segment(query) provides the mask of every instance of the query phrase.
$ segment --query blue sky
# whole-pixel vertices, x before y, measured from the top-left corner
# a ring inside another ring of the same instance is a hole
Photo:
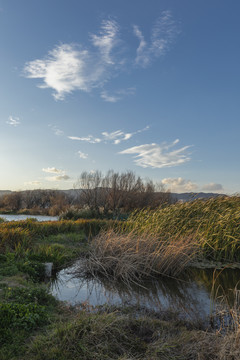
[[[118,171],[132,170],[138,175],[161,182],[166,188],[176,192],[195,191],[234,193],[239,192],[240,169],[239,164],[239,126],[240,25],[239,18],[240,4],[238,0],[225,1],[219,0],[134,0],[128,1],[100,0],[0,0],[0,166],[1,170],[0,189],[19,190],[41,188],[52,188],[67,189],[72,188],[81,172],[112,169]]]

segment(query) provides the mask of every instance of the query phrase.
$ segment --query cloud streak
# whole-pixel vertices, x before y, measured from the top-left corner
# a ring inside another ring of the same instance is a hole
[[[105,88],[105,84],[118,75],[122,71],[126,71],[126,63],[128,71],[134,69],[133,63],[144,68],[148,66],[153,60],[165,54],[177,33],[176,26],[174,21],[169,11],[164,11],[152,29],[151,39],[148,43],[138,25],[133,25],[133,33],[139,39],[139,44],[136,50],[136,56],[134,60],[126,51],[128,47],[125,41],[121,40],[120,27],[116,20],[110,19],[102,21],[98,34],[89,34],[89,43],[86,47],[80,44],[63,43],[55,46],[45,57],[27,62],[24,67],[24,77],[31,79],[39,79],[40,83],[37,87],[52,89],[55,100],[64,100],[67,95],[77,90],[88,93],[97,88],[101,88],[100,97],[105,101],[114,103],[122,99],[124,96],[133,94],[135,90],[127,89],[114,91],[110,94]]]
[[[67,137],[71,140],[80,141],[91,143],[93,144],[97,143],[100,143],[102,140],[99,138],[95,138],[94,136],[90,135],[89,135],[85,137],[69,136]]]
[[[60,170],[54,167],[49,167],[47,168],[43,168],[42,171],[47,173],[56,174],[61,174],[65,172],[62,170]]]
[[[110,133],[106,131],[101,133],[102,137],[94,137],[93,135],[89,135],[85,137],[69,136],[67,137],[71,140],[81,141],[90,143],[94,144],[96,143],[107,142],[111,142],[116,145],[122,143],[120,142],[125,141],[129,139],[135,135],[149,129],[149,125],[144,128],[131,133],[124,133],[122,130],[118,130]]]
[[[6,122],[7,124],[11,126],[16,127],[20,124],[21,124],[20,119],[18,117],[14,117],[10,115],[7,121]]]
[[[165,143],[159,145],[154,143],[152,144],[146,144],[129,148],[120,152],[120,154],[129,154],[131,155],[136,154],[134,157],[134,161],[136,165],[145,168],[158,168],[171,167],[181,165],[187,162],[191,159],[187,151],[190,146],[186,146],[174,150],[170,150],[180,141],[178,139],[173,142],[169,144]]]
[[[163,11],[161,15],[157,20],[155,24],[152,29],[151,38],[149,43],[146,41],[142,32],[139,27],[140,26],[134,25],[133,28],[133,34],[137,37],[139,41],[139,45],[136,52],[135,64],[139,66],[144,68],[148,66],[155,59],[165,55],[168,50],[179,32],[178,27],[172,16],[170,11]]]
[[[110,93],[107,91],[102,91],[100,96],[101,96],[102,99],[107,102],[114,103],[119,101],[123,99],[124,97],[134,95],[136,91],[136,88],[132,87],[133,88],[122,89],[114,91]]]
[[[90,37],[93,48],[93,50],[85,49],[79,44],[62,44],[57,46],[52,50],[48,54],[45,58],[31,61],[27,63],[24,68],[24,73],[27,78],[38,79],[42,79],[42,83],[38,86],[41,88],[50,88],[54,90],[53,95],[56,100],[63,100],[66,95],[78,90],[85,92],[90,92],[93,88],[101,86],[109,77],[108,67],[114,67],[115,63],[111,54],[112,50],[118,44],[118,24],[113,20],[104,20],[102,24],[99,35],[92,34]]]

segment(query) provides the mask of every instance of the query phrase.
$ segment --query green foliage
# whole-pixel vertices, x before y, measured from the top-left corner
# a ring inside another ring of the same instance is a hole
[[[67,258],[66,250],[63,245],[57,244],[50,245],[44,244],[42,244],[35,248],[33,252],[28,256],[29,260],[33,261],[42,262],[51,262],[53,263],[55,267],[59,267],[65,263]]]
[[[43,281],[45,277],[45,268],[44,264],[38,261],[32,261],[29,260],[25,261],[21,261],[17,262],[17,266],[18,270],[28,275],[32,281],[36,282]]]
[[[17,274],[18,272],[18,270],[16,262],[14,260],[14,256],[11,256],[14,254],[5,254],[7,255],[0,254],[0,277],[9,276],[13,276]]]
[[[8,302],[12,302],[20,304],[29,304],[31,303],[44,306],[52,305],[56,305],[57,301],[53,296],[49,294],[45,288],[38,286],[30,286],[28,287],[5,287],[4,296],[4,300]]]
[[[13,335],[12,331],[20,330],[24,330],[28,332],[35,329],[39,326],[48,323],[48,318],[47,313],[45,307],[35,304],[30,303],[30,304],[5,303],[4,303],[0,303],[0,325],[1,323],[0,332],[0,345],[13,340]]]

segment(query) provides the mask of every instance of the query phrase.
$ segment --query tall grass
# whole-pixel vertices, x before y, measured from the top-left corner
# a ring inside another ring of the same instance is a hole
[[[100,229],[113,227],[116,222],[114,221],[91,219],[81,219],[76,221],[68,220],[56,221],[38,222],[32,218],[27,220],[6,222],[0,224],[0,232],[3,228],[7,230],[20,228],[28,230],[32,235],[37,236],[46,236],[55,235],[61,233],[68,233],[79,232],[83,230],[87,236],[93,236],[99,233]]]
[[[18,227],[14,229],[9,229],[5,227],[0,227],[0,253],[4,253],[7,251],[13,251],[20,247],[26,249],[31,246],[32,240],[31,234],[30,233],[28,229],[24,229],[20,227]]]
[[[200,243],[204,251],[205,256],[219,260],[240,261],[240,196],[234,196],[232,197],[220,197],[207,200],[196,200],[192,202],[179,203],[160,209],[151,211],[146,209],[132,214],[127,222],[123,224],[123,231],[133,231],[137,234],[147,233],[161,237],[173,237],[192,236]]]
[[[162,275],[166,275],[175,276],[182,272],[189,263],[196,255],[198,248],[191,236],[185,237],[176,237],[170,240],[164,239],[161,240],[157,237],[148,233],[137,235],[133,232],[127,233],[117,233],[112,229],[105,232],[102,232],[91,241],[89,256],[85,261],[81,273],[100,276],[104,276],[114,281],[121,280],[128,284],[131,283],[137,283],[141,280],[151,276]]]

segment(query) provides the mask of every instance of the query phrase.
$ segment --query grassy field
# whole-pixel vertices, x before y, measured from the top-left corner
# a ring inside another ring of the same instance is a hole
[[[126,285],[131,282],[138,283],[149,277],[163,275],[180,276],[182,272],[196,260],[203,259],[226,262],[240,262],[240,197],[218,198],[205,201],[198,200],[190,203],[176,204],[153,211],[146,210],[134,213],[124,222],[101,220],[93,220],[63,221],[39,223],[33,220],[0,223],[0,360],[26,360],[119,359],[176,359],[203,360],[207,359],[236,360],[240,358],[239,341],[240,334],[239,293],[235,291],[236,301],[234,307],[225,310],[232,319],[231,329],[224,327],[217,332],[212,329],[201,329],[198,324],[176,320],[174,314],[167,317],[153,312],[137,314],[133,308],[101,308],[93,309],[87,306],[73,307],[62,304],[49,295],[47,286],[44,282],[45,270],[43,263],[51,261],[56,272],[72,263],[80,257],[84,257],[85,274],[103,277],[108,281],[123,281]]]

